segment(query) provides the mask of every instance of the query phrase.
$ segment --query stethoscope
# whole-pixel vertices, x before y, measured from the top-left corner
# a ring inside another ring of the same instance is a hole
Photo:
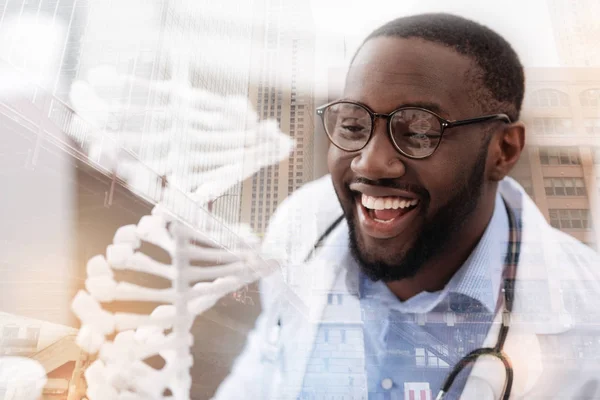
[[[481,356],[492,356],[497,358],[503,363],[506,374],[505,383],[501,399],[508,400],[512,389],[513,379],[513,371],[510,359],[503,349],[509,330],[509,326],[505,324],[505,320],[509,320],[513,305],[514,299],[514,291],[521,240],[521,231],[518,227],[515,214],[503,198],[508,217],[509,229],[509,239],[507,253],[503,273],[503,280],[504,284],[503,289],[504,296],[503,309],[503,316],[497,341],[495,347],[487,347],[476,349],[472,351],[459,360],[447,376],[442,386],[435,399],[442,400],[448,392],[460,372],[469,365],[473,363]],[[325,231],[319,238],[305,259],[305,263],[309,261],[325,240],[344,218],[343,214],[335,220]]]

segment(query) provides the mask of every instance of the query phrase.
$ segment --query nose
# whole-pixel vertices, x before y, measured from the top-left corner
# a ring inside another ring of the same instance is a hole
[[[372,180],[399,178],[405,174],[405,165],[401,159],[401,155],[396,149],[391,141],[387,131],[387,121],[378,117],[375,121],[374,131],[369,142],[356,156],[351,163],[351,168],[356,175]]]

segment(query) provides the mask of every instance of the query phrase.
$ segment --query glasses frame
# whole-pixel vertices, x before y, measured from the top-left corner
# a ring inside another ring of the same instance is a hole
[[[425,108],[409,106],[399,108],[388,114],[378,113],[373,112],[369,107],[359,102],[343,100],[337,100],[316,108],[316,113],[320,116],[325,131],[331,143],[338,148],[344,151],[351,152],[360,151],[366,147],[373,136],[376,118],[381,118],[387,120],[387,132],[390,139],[396,150],[405,156],[412,159],[423,159],[429,157],[434,154],[439,147],[443,139],[445,130],[456,127],[461,126],[479,123],[499,120],[510,124],[512,122],[509,116],[503,113],[487,115],[478,117],[460,120],[447,120],[432,111]],[[406,110],[419,110],[427,112],[431,114],[437,118],[441,127],[440,138],[436,146],[430,154],[423,156],[416,156],[410,155],[401,149],[394,139],[392,132],[392,126],[391,122],[394,115],[399,112]],[[324,119],[326,110],[332,106],[340,103],[351,104],[358,106],[366,110],[369,114],[371,118],[371,128],[368,139],[363,146],[358,149],[351,150],[343,148],[334,142],[330,134],[327,130],[325,119]]]

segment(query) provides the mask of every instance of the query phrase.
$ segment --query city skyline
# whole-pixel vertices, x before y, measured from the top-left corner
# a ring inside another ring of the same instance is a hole
[[[65,0],[6,0],[1,10],[0,29],[28,14],[34,19],[44,15],[63,30],[57,48],[60,57],[56,65],[47,62],[49,80],[38,86],[32,84],[20,98],[0,100],[0,112],[7,154],[2,161],[7,202],[16,209],[5,209],[5,220],[17,228],[3,240],[5,251],[0,269],[6,276],[1,287],[3,307],[33,319],[14,320],[0,317],[0,331],[7,351],[34,353],[45,350],[31,344],[41,317],[66,325],[71,324],[68,297],[81,282],[81,271],[74,266],[72,253],[84,254],[106,238],[100,234],[109,223],[93,218],[112,208],[114,220],[128,220],[141,209],[162,200],[164,189],[160,175],[140,191],[117,178],[101,159],[90,161],[84,155],[93,130],[88,121],[75,113],[69,101],[70,84],[77,79],[87,79],[88,72],[99,65],[113,65],[118,72],[148,79],[152,82],[169,79],[178,72],[188,86],[223,95],[238,95],[249,99],[260,119],[273,119],[298,145],[290,157],[277,165],[266,167],[200,209],[231,222],[246,222],[262,236],[279,204],[299,187],[327,173],[326,156],[328,142],[314,108],[341,95],[348,61],[365,34],[392,15],[441,9],[478,19],[505,34],[525,59],[527,83],[522,119],[527,128],[527,148],[512,175],[521,183],[551,224],[598,250],[600,238],[600,56],[595,45],[598,32],[591,1],[572,6],[567,0],[540,0],[473,7],[470,1],[451,2],[413,1],[404,3],[402,9],[382,12],[381,1],[363,12],[357,12],[359,1],[297,2],[290,0],[260,0],[239,4],[235,1],[168,2]],[[133,85],[113,96],[133,104],[157,108],[168,101]],[[342,314],[322,339],[343,343],[345,350],[360,338],[355,327],[344,332]],[[231,327],[243,317],[245,330],[252,325],[246,309],[225,312],[222,308],[210,315],[215,325]],[[129,117],[126,128],[146,134],[160,128],[156,116],[141,114]],[[183,72],[171,60],[178,47],[194,49]],[[28,67],[19,63],[20,52],[5,52],[0,59],[9,71]],[[71,362],[75,343],[62,341],[60,362]],[[140,159],[153,152],[143,140],[128,149]],[[205,394],[214,389],[207,376],[196,390]],[[244,333],[229,331],[231,341],[241,345]],[[291,231],[305,215],[289,215]],[[232,359],[235,355],[228,344],[220,344],[219,349]],[[335,296],[327,299],[330,306],[341,306],[345,300]],[[76,225],[90,235],[86,239],[76,238]],[[508,16],[517,5],[523,8],[512,20],[497,15]],[[289,274],[290,284],[306,278]],[[524,257],[543,257],[542,249]],[[60,369],[60,379],[69,380],[69,374]],[[87,179],[81,179],[82,170],[89,167]],[[561,261],[545,257],[548,262],[559,265]],[[228,367],[223,362],[218,371],[224,373]],[[204,346],[216,346],[216,338]],[[40,246],[31,252],[31,242]],[[35,202],[45,200],[44,208]]]

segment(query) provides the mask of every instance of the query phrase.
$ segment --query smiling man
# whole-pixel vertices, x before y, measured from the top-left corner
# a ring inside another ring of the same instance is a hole
[[[351,249],[364,272],[372,279],[385,281],[400,299],[406,299],[423,290],[440,290],[466,259],[482,235],[492,216],[498,183],[509,171],[518,159],[524,144],[524,126],[520,123],[510,123],[509,113],[516,122],[523,97],[524,83],[523,70],[514,51],[498,35],[485,42],[473,33],[469,46],[458,32],[450,37],[419,27],[420,20],[429,22],[432,17],[418,17],[399,25],[397,21],[383,27],[373,33],[358,52],[349,71],[343,100],[319,109],[332,145],[329,151],[328,164],[335,190],[349,225]],[[490,47],[506,59],[501,68],[485,71],[472,60],[477,57],[490,57]],[[485,85],[485,80],[500,80],[504,75],[513,83],[495,93]],[[414,37],[414,31],[421,32],[421,37]]]
[[[304,187],[284,202],[273,219],[264,245],[265,254],[285,259],[281,272],[261,282],[264,309],[241,357],[217,394],[218,399],[250,398],[269,399],[412,399],[451,398],[484,399],[515,398],[599,398],[600,360],[583,358],[573,363],[572,344],[587,337],[595,354],[600,354],[597,305],[600,298],[598,255],[572,238],[551,228],[520,186],[507,176],[519,158],[525,143],[525,126],[518,120],[524,91],[523,67],[510,45],[495,32],[472,21],[446,14],[425,14],[393,20],[372,33],[361,46],[350,65],[342,98],[316,109],[331,143],[328,155],[329,175]],[[543,260],[520,257],[521,253],[536,251],[540,246],[552,251]],[[300,218],[303,226],[291,226]]]

